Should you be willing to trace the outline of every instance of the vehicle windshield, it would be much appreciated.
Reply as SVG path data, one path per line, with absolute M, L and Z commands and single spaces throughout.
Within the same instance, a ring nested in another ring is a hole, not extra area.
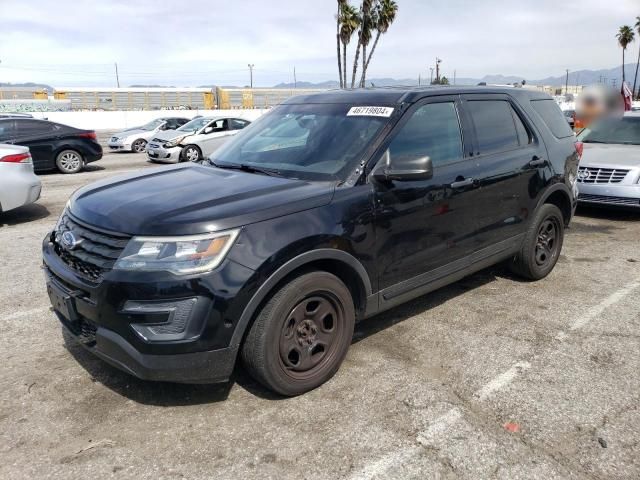
M 160 119 L 156 119 L 140 127 L 141 130 L 150 131 L 154 130 L 166 121 Z
M 210 117 L 200 117 L 190 121 L 177 129 L 177 131 L 190 132 L 194 132 L 199 130 L 205 126 L 214 119 Z
M 303 105 L 282 105 L 275 108 L 244 129 L 211 156 L 210 161 L 218 165 L 240 165 L 274 171 L 285 177 L 313 180 L 344 180 L 362 158 L 365 151 L 389 120 L 386 116 L 372 116 L 354 113 L 350 105 L 338 104 L 307 104 Z M 389 114 L 393 110 L 387 107 Z
M 624 117 L 620 119 L 604 119 L 596 122 L 583 130 L 578 136 L 578 140 L 587 143 L 623 144 L 640 145 L 640 117 Z

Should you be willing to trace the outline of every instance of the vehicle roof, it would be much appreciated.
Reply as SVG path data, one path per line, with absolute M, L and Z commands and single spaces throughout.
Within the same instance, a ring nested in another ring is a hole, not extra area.
M 324 92 L 305 95 L 298 95 L 285 100 L 282 104 L 321 104 L 325 103 L 371 105 L 386 105 L 406 103 L 412 103 L 418 100 L 429 96 L 466 94 L 470 93 L 501 94 L 506 94 L 516 97 L 526 97 L 530 99 L 553 99 L 548 95 L 540 91 L 523 88 L 484 86 L 422 86 L 420 87 L 376 87 L 361 89 L 337 89 Z

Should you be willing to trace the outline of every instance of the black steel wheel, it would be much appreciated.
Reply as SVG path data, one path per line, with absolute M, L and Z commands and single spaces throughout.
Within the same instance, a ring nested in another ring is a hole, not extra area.
M 514 258 L 511 264 L 511 269 L 518 275 L 531 280 L 537 280 L 546 277 L 553 269 L 560 255 L 564 237 L 564 221 L 562 213 L 557 206 L 550 204 L 544 204 L 538 210 L 526 234 L 521 250 Z
M 351 293 L 339 278 L 326 272 L 311 272 L 296 278 L 281 288 L 267 303 L 258 315 L 246 338 L 242 348 L 243 361 L 252 375 L 265 386 L 283 395 L 290 396 L 297 395 L 313 389 L 325 382 L 335 374 L 343 360 L 351 343 L 355 319 L 355 313 Z

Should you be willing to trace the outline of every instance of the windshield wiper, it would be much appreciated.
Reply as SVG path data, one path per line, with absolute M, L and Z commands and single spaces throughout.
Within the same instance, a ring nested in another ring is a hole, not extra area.
M 223 164 L 217 163 L 213 160 L 209 160 L 210 164 L 218 168 L 227 169 L 231 169 L 240 170 L 249 173 L 258 173 L 270 176 L 276 176 L 281 177 L 283 176 L 281 172 L 277 170 L 271 169 L 266 169 L 259 167 L 252 166 L 247 164 Z

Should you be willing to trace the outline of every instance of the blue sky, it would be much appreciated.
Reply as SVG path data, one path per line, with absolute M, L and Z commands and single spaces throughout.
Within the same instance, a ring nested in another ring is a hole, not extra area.
M 119 63 L 121 84 L 154 83 L 188 86 L 204 84 L 248 84 L 248 63 L 255 63 L 254 84 L 259 87 L 292 81 L 295 64 L 298 80 L 316 81 L 337 79 L 334 14 L 337 6 L 334 0 L 225 1 L 101 0 L 0 0 L 0 82 L 41 81 L 57 86 L 115 86 L 114 61 Z M 443 59 L 443 74 L 452 77 L 455 68 L 458 77 L 480 77 L 486 74 L 512 74 L 532 79 L 561 74 L 566 70 L 609 68 L 620 63 L 621 54 L 614 37 L 619 25 L 633 23 L 640 10 L 639 0 L 449 0 L 445 1 L 397 0 L 399 7 L 398 18 L 381 42 L 370 67 L 369 77 L 427 77 L 436 55 Z M 639 44 L 637 40 L 628 52 L 628 62 L 635 61 Z

